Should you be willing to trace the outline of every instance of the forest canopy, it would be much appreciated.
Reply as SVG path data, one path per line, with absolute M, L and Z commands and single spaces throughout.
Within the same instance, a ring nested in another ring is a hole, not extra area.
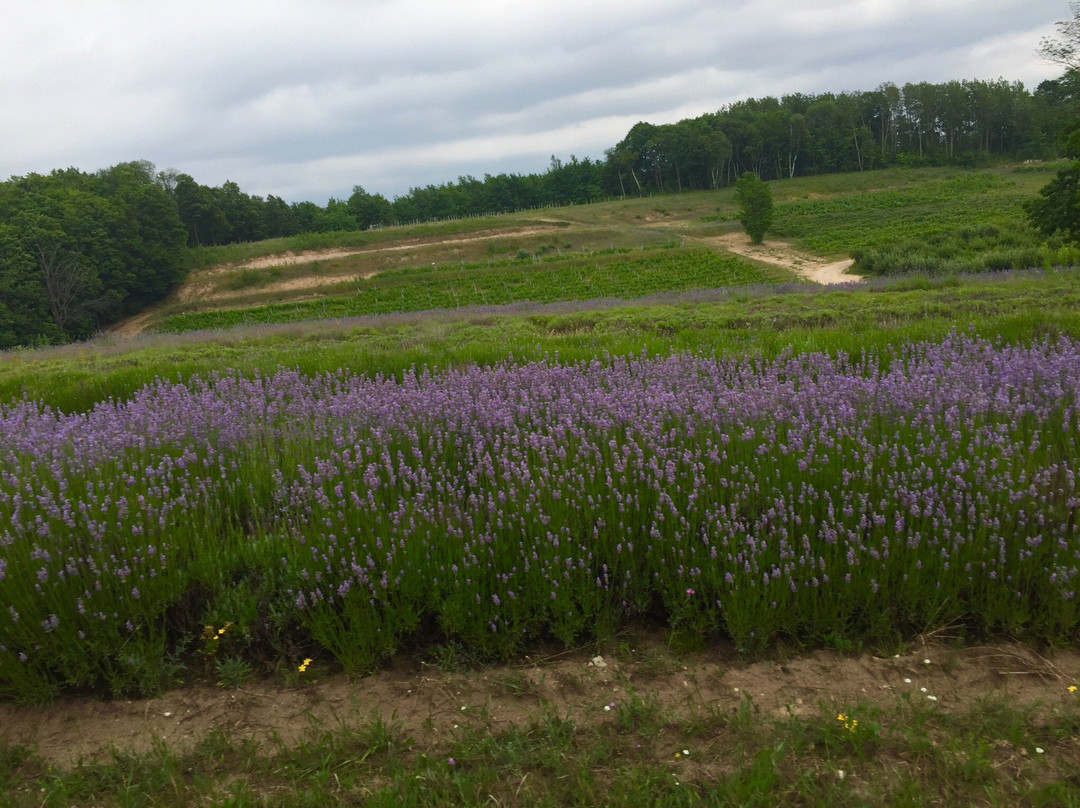
M 44 176 L 34 174 L 0 183 L 0 347 L 61 342 L 88 337 L 104 325 L 125 317 L 164 297 L 182 277 L 185 268 L 184 231 L 174 200 L 158 181 L 152 164 L 132 161 L 90 175 L 70 167 Z

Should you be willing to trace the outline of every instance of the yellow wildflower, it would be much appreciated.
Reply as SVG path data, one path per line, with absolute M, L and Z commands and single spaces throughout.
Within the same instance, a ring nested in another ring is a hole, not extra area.
M 215 629 L 213 625 L 208 625 L 204 626 L 202 636 L 204 640 L 211 640 L 216 641 L 233 625 L 233 621 L 228 621 L 219 629 Z
M 301 664 L 298 669 L 301 673 L 305 672 L 308 667 L 313 660 L 310 658 L 305 658 Z

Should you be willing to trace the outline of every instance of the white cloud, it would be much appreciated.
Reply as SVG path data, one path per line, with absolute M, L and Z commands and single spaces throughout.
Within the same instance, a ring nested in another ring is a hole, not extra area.
M 89 170 L 136 158 L 188 172 L 206 184 L 233 179 L 249 192 L 320 201 L 345 194 L 357 183 L 390 196 L 469 173 L 543 170 L 551 154 L 599 157 L 637 121 L 670 122 L 752 96 L 875 88 L 879 83 L 974 78 L 1022 80 L 1029 88 L 1061 71 L 1034 56 L 1039 42 L 1069 10 L 1060 0 L 831 0 L 794 4 L 787 0 L 595 0 L 543 0 L 525 5 L 515 0 L 307 0 L 159 0 L 155 3 L 0 0 L 0 177 L 73 165 Z

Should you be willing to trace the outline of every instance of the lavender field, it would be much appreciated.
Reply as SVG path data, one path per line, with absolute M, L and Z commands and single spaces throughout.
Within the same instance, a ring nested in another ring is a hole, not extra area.
M 608 635 L 628 619 L 659 619 L 687 638 L 722 633 L 750 653 L 782 637 L 808 644 L 898 637 L 954 623 L 974 632 L 1007 632 L 1045 641 L 1074 636 L 1078 625 L 1080 406 L 1080 342 L 1064 338 L 1024 346 L 954 334 L 943 340 L 858 356 L 788 353 L 771 360 L 689 354 L 469 367 L 390 378 L 286 371 L 249 379 L 233 373 L 149 385 L 130 398 L 68 416 L 28 399 L 0 409 L 0 695 L 38 701 L 72 688 L 117 693 L 154 692 L 184 668 L 211 658 L 274 662 L 293 670 L 304 658 L 335 659 L 348 670 L 366 670 L 407 642 L 461 641 L 480 653 L 508 657 L 545 638 L 571 643 Z

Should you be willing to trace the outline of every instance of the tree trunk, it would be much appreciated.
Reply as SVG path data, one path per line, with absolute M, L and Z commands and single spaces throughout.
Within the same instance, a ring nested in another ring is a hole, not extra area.
M 861 152 L 859 144 L 857 131 L 853 123 L 851 125 L 853 133 L 853 138 L 857 156 L 857 160 L 860 172 L 863 170 L 863 163 L 861 157 Z

